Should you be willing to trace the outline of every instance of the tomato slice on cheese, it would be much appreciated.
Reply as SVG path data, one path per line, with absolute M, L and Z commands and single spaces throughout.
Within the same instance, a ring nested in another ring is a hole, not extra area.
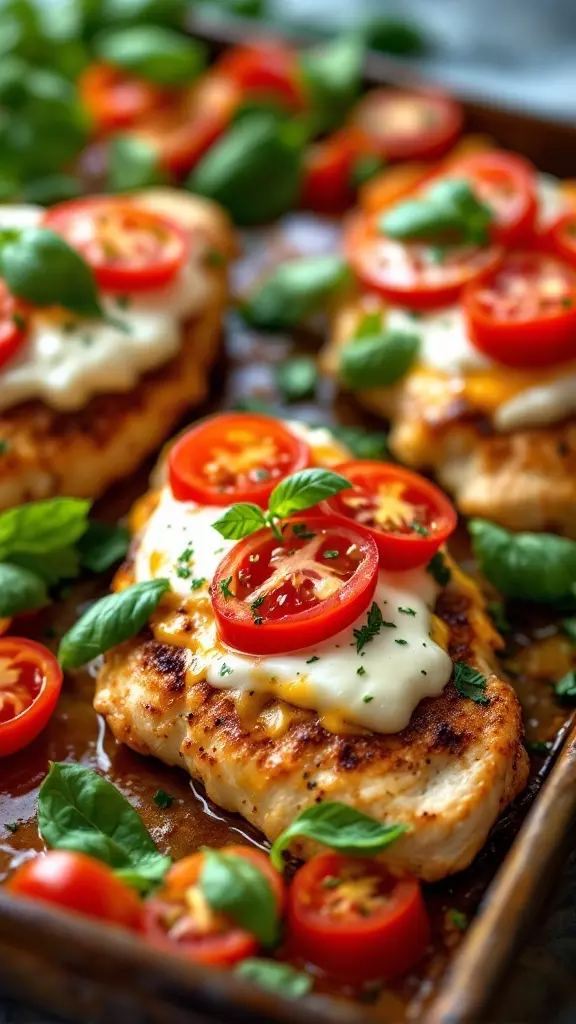
M 402 571 L 426 564 L 457 526 L 457 515 L 450 501 L 438 488 L 421 476 L 397 465 L 367 460 L 358 460 L 343 464 L 336 469 L 353 484 L 353 489 L 347 489 L 326 502 L 326 506 L 333 512 L 357 523 L 371 532 L 379 551 L 381 568 Z
M 98 283 L 105 291 L 139 291 L 167 285 L 177 274 L 188 256 L 189 242 L 187 233 L 169 220 L 127 201 L 103 197 L 96 197 L 66 202 L 52 207 L 46 214 L 44 221 L 47 227 L 61 235 L 79 252 L 92 268 Z
M 241 46 L 230 49 L 216 62 L 215 69 L 217 73 L 229 78 L 236 84 L 244 96 L 259 96 L 278 100 L 292 111 L 301 111 L 306 103 L 304 90 L 300 80 L 296 52 L 281 43 L 270 41 L 263 41 L 256 45 Z
M 372 536 L 358 525 L 331 517 L 313 515 L 289 520 L 283 525 L 281 542 L 270 529 L 263 529 L 236 544 L 218 566 L 211 588 L 211 595 L 218 631 L 222 640 L 231 647 L 252 654 L 276 654 L 308 647 L 335 635 L 356 620 L 367 608 L 375 590 L 378 570 L 378 551 Z
M 17 637 L 5 637 L 0 640 L 0 757 L 10 755 L 31 743 L 47 724 L 54 710 L 60 693 L 63 675 L 59 663 L 48 649 L 34 641 Z
M 132 125 L 137 120 L 163 104 L 165 97 L 158 87 L 138 77 L 106 64 L 92 63 L 82 72 L 78 84 L 80 99 L 91 117 L 97 130 L 106 133 Z
M 19 350 L 26 340 L 28 329 L 28 313 L 25 305 L 11 294 L 2 280 L 0 278 L 0 368 L 4 366 Z
M 466 289 L 463 300 L 469 334 L 475 346 L 492 359 L 507 366 L 530 369 L 550 366 L 576 358 L 576 269 L 553 254 L 531 251 L 509 253 L 498 270 Z
M 174 497 L 182 501 L 192 500 L 208 505 L 227 505 L 236 502 L 252 502 L 265 507 L 274 488 L 282 478 L 310 466 L 311 454 L 308 444 L 293 433 L 279 421 L 267 416 L 253 414 L 231 413 L 208 419 L 184 434 L 171 449 L 169 457 L 169 477 Z
M 528 161 L 512 153 L 490 151 L 470 155 L 454 163 L 445 177 L 463 179 L 467 181 L 479 199 L 491 208 L 494 218 L 490 231 L 493 240 L 508 245 L 522 245 L 531 239 L 534 233 L 538 207 L 535 169 Z
M 382 88 L 370 90 L 356 106 L 351 121 L 364 132 L 377 152 L 387 160 L 436 159 L 446 153 L 454 143 L 462 128 L 463 112 L 459 104 L 447 96 L 433 93 L 426 94 Z

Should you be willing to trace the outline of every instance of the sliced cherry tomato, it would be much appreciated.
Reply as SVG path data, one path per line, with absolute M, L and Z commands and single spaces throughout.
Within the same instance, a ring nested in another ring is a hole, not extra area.
M 28 328 L 28 315 L 25 305 L 13 296 L 8 290 L 4 283 L 0 278 L 0 367 L 4 366 L 19 350 L 26 339 Z
M 528 161 L 512 153 L 494 151 L 474 154 L 455 162 L 442 177 L 465 178 L 479 198 L 491 207 L 495 218 L 490 232 L 493 240 L 508 245 L 522 245 L 534 236 L 538 207 L 535 169 Z
M 226 505 L 236 502 L 252 502 L 265 507 L 272 491 L 281 479 L 310 465 L 311 455 L 309 446 L 279 421 L 263 415 L 230 413 L 208 419 L 184 434 L 171 449 L 169 457 L 169 479 L 175 499 L 183 501 L 193 500 L 203 504 Z
M 104 197 L 94 197 L 66 202 L 53 207 L 45 214 L 45 223 L 78 250 L 91 267 L 98 283 L 103 289 L 113 291 L 135 291 L 163 286 L 174 278 L 186 260 L 190 241 L 185 231 L 167 219 L 127 201 Z
M 509 253 L 500 267 L 493 273 L 465 290 L 463 302 L 470 337 L 477 348 L 496 361 L 508 366 L 520 368 L 542 368 L 576 358 L 576 269 L 552 254 L 530 250 Z
M 572 265 L 576 265 L 576 211 L 565 213 L 551 225 L 548 231 L 548 236 L 555 251 Z
M 399 304 L 418 309 L 435 308 L 451 304 L 457 300 L 463 287 L 499 264 L 504 253 L 500 246 L 479 247 L 470 245 L 441 247 L 419 242 L 405 243 L 388 238 L 378 228 L 379 217 L 355 213 L 349 218 L 344 240 L 345 251 L 353 268 L 361 282 Z
M 422 958 L 430 938 L 430 926 L 419 883 L 414 879 L 394 879 L 379 861 L 343 856 L 332 851 L 315 857 L 298 870 L 289 891 L 288 922 L 288 945 L 298 956 L 343 980 L 359 982 L 403 974 Z
M 376 586 L 378 569 L 378 550 L 369 532 L 345 520 L 313 514 L 289 520 L 283 525 L 283 543 L 279 542 L 271 530 L 263 529 L 236 544 L 218 566 L 211 587 L 211 597 L 219 633 L 223 641 L 230 646 L 251 654 L 276 654 L 305 648 L 333 636 L 354 622 L 368 607 Z
M 370 531 L 378 547 L 381 567 L 393 570 L 406 570 L 426 564 L 457 526 L 457 514 L 449 500 L 437 487 L 421 476 L 397 465 L 367 460 L 344 463 L 336 469 L 354 485 L 354 489 L 342 491 L 326 503 L 328 510 L 354 521 Z
M 163 104 L 164 96 L 160 89 L 146 81 L 117 68 L 104 64 L 95 63 L 89 65 L 81 75 L 78 84 L 80 98 L 94 122 L 97 131 L 105 133 L 130 126 L 139 118 Z
M 434 159 L 440 157 L 450 149 L 462 129 L 463 113 L 461 106 L 451 98 L 440 94 L 407 92 L 385 88 L 370 90 L 356 106 L 352 116 L 352 122 L 363 130 L 378 153 L 389 161 L 419 159 Z
M 431 176 L 430 166 L 421 162 L 414 162 L 395 165 L 387 167 L 361 187 L 359 194 L 359 203 L 362 209 L 369 213 L 381 213 L 400 199 L 409 193 Z
M 60 850 L 55 850 L 39 856 L 21 866 L 8 881 L 8 889 L 13 893 L 33 899 L 47 902 L 72 911 L 131 930 L 140 930 L 142 922 L 142 903 L 135 892 L 119 879 L 109 867 L 95 859 L 84 854 Z
M 0 757 L 12 754 L 30 744 L 47 724 L 54 710 L 60 693 L 63 676 L 59 663 L 49 650 L 39 643 L 19 637 L 5 637 L 0 639 Z
M 272 41 L 266 42 L 262 41 L 256 45 L 242 46 L 230 49 L 216 62 L 215 69 L 217 73 L 229 78 L 236 83 L 244 96 L 256 95 L 279 100 L 294 112 L 302 110 L 306 104 L 305 93 L 299 77 L 297 54 L 293 50 L 281 43 Z
M 342 211 L 353 202 L 355 191 L 353 180 L 354 165 L 359 158 L 369 153 L 366 142 L 361 133 L 350 127 L 345 127 L 326 139 L 313 143 L 308 148 L 305 158 L 305 166 L 301 205 L 321 213 L 334 213 Z
M 146 902 L 145 917 L 145 930 L 147 937 L 157 944 L 167 947 L 196 962 L 208 965 L 230 966 L 255 953 L 258 948 L 257 938 L 224 915 L 211 910 L 198 884 L 204 862 L 204 855 L 198 852 L 178 862 L 167 873 L 162 890 Z M 278 916 L 282 914 L 285 901 L 285 890 L 282 878 L 271 864 L 268 856 L 261 851 L 246 846 L 229 846 L 219 852 L 246 858 L 263 874 L 270 886 L 276 899 Z

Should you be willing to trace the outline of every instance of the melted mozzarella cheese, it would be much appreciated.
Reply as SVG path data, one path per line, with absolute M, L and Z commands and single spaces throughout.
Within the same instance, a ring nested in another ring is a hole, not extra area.
M 193 640 L 189 642 L 194 652 L 193 677 L 206 679 L 213 687 L 251 693 L 268 693 L 298 707 L 318 711 L 325 724 L 343 721 L 385 734 L 405 729 L 416 706 L 424 697 L 438 696 L 450 678 L 453 663 L 444 650 L 430 638 L 431 612 L 437 589 L 431 577 L 423 569 L 402 573 L 380 572 L 375 597 L 387 625 L 357 654 L 352 630 L 365 624 L 369 604 L 353 625 L 319 645 L 282 655 L 259 657 L 245 655 L 227 648 L 218 637 L 211 607 L 207 600 L 208 588 L 220 561 L 236 542 L 223 539 L 212 525 L 226 509 L 176 501 L 165 486 L 159 502 L 138 539 L 135 560 L 135 578 L 138 582 L 156 577 L 169 578 L 172 590 L 192 613 L 197 610 Z M 308 432 L 323 446 L 330 438 L 323 430 Z
M 0 410 L 30 399 L 39 398 L 57 410 L 72 411 L 81 408 L 95 394 L 125 392 L 133 388 L 144 373 L 165 363 L 177 354 L 181 345 L 182 321 L 200 311 L 209 298 L 210 281 L 202 267 L 198 252 L 193 249 L 190 259 L 173 283 L 149 292 L 128 294 L 119 300 L 103 295 L 102 304 L 109 320 L 81 319 L 62 310 L 46 309 L 32 312 L 28 338 L 17 355 L 0 371 Z M 0 227 L 31 227 L 40 223 L 44 214 L 41 207 L 0 207 Z

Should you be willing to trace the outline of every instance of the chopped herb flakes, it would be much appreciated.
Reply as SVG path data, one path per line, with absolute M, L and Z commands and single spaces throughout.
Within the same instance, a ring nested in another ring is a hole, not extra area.
M 339 554 L 338 550 L 334 549 L 329 549 L 331 550 L 328 550 L 323 553 L 323 557 L 327 559 L 333 559 L 337 558 Z
M 395 643 L 396 643 L 400 645 L 408 645 L 408 641 L 404 640 L 406 639 L 401 639 L 395 638 Z
M 219 582 L 219 586 L 222 594 L 224 598 L 235 597 L 234 593 L 230 589 L 230 584 L 232 580 L 232 575 L 227 578 Z
M 555 693 L 557 697 L 566 702 L 572 702 L 576 700 L 576 670 L 571 670 L 558 681 L 555 685 Z
M 311 539 L 315 537 L 314 533 L 309 531 L 304 523 L 292 525 L 292 530 L 294 535 L 300 539 Z
M 354 629 L 353 633 L 356 643 L 356 650 L 359 654 L 365 644 L 371 641 L 379 633 L 383 623 L 382 613 L 376 602 L 373 602 L 367 616 L 367 623 L 358 629 Z
M 309 664 L 313 663 L 319 660 L 320 660 L 318 656 L 315 655 L 307 659 L 306 663 Z
M 251 603 L 250 607 L 252 612 L 253 612 L 258 608 L 264 603 L 265 598 L 262 594 L 261 596 L 257 598 Z
M 440 552 L 436 552 L 425 569 L 436 581 L 439 585 L 444 586 L 448 584 L 451 578 L 451 571 L 446 562 L 444 555 Z
M 12 834 L 14 834 L 18 831 L 20 827 L 20 823 L 19 822 L 16 822 L 12 823 L 6 823 L 5 826 L 8 831 Z
M 426 538 L 430 536 L 430 531 L 424 526 L 416 521 L 412 521 L 409 525 L 413 530 L 421 536 Z
M 191 570 L 188 566 L 184 565 L 178 565 L 176 569 L 176 575 L 180 578 L 184 579 L 188 579 L 191 575 Z
M 196 578 L 192 580 L 190 586 L 191 590 L 195 591 L 201 589 L 205 585 L 207 581 L 205 577 L 199 577 L 201 578 Z
M 452 908 L 447 911 L 446 917 L 449 924 L 461 931 L 465 931 L 468 926 L 468 919 L 466 914 L 456 908 Z
M 362 676 L 366 674 L 366 672 L 365 668 L 361 665 L 357 670 L 357 675 Z
M 425 670 L 421 670 L 421 674 L 425 676 L 427 675 L 427 671 Z
M 455 663 L 454 668 L 454 684 L 457 691 L 462 697 L 470 699 L 476 703 L 487 706 L 490 702 L 484 692 L 486 688 L 487 682 L 484 676 L 471 666 L 460 661 Z
M 162 789 L 158 789 L 154 795 L 153 800 L 156 806 L 161 809 L 166 809 L 170 808 L 175 798 Z
M 233 670 L 224 662 L 223 662 L 220 668 L 219 672 L 219 676 L 222 677 L 232 674 Z
M 416 616 L 416 611 L 411 608 L 407 607 L 406 608 L 402 607 L 398 607 L 398 611 L 401 613 L 406 614 L 412 616 Z
M 365 695 L 363 698 L 363 702 L 365 703 L 369 703 L 370 702 L 374 699 L 373 696 L 369 695 Z
M 337 888 L 341 884 L 341 880 L 334 876 L 327 876 L 323 879 L 321 884 L 323 888 L 328 890 Z

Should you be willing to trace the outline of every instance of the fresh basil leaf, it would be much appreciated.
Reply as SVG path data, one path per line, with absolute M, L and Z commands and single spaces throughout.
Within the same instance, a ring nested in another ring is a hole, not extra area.
M 176 28 L 183 26 L 190 7 L 190 0 L 96 0 L 96 4 L 101 10 L 101 25 L 117 24 L 140 25 L 148 23 Z
M 351 488 L 352 484 L 343 476 L 330 470 L 315 467 L 302 470 L 282 480 L 274 489 L 269 500 L 269 513 L 272 517 L 285 518 L 314 505 L 331 497 L 345 489 Z
M 387 165 L 387 161 L 382 157 L 374 154 L 358 157 L 353 164 L 350 175 L 350 181 L 354 189 L 358 189 L 382 171 Z
M 93 271 L 77 252 L 61 237 L 48 229 L 40 227 L 24 229 L 17 239 L 6 243 L 0 253 L 0 268 L 6 284 L 13 294 L 38 306 L 60 305 L 82 316 L 100 317 L 102 313 Z
M 387 458 L 387 435 L 383 432 L 365 430 L 363 427 L 337 425 L 330 429 L 338 441 L 347 447 L 355 458 L 383 460 Z
M 266 9 L 267 5 L 266 0 L 211 0 L 210 7 L 221 11 L 223 16 L 229 15 L 246 18 L 262 18 L 266 16 Z
M 383 317 L 382 312 L 378 311 L 364 313 L 355 328 L 353 336 L 354 340 L 379 335 L 383 333 Z
M 255 958 L 246 958 L 235 967 L 234 973 L 238 976 L 265 990 L 289 999 L 303 998 L 312 988 L 313 982 L 311 975 L 297 970 L 286 963 L 270 960 Z
M 211 908 L 228 916 L 243 928 L 255 935 L 263 946 L 269 947 L 275 945 L 279 936 L 279 920 L 276 899 L 268 880 L 254 864 L 241 855 L 228 854 L 212 849 L 204 849 L 204 862 L 199 881 L 201 890 Z
M 95 42 L 95 53 L 99 59 L 113 66 L 124 69 L 160 85 L 173 86 L 191 83 L 204 70 L 206 63 L 206 49 L 202 44 L 168 28 L 155 25 L 133 25 L 102 33 Z
M 239 540 L 266 526 L 266 519 L 261 507 L 251 503 L 239 503 L 232 506 L 225 514 L 212 524 L 213 528 L 227 539 Z
M 39 575 L 23 567 L 3 561 L 0 565 L 0 617 L 8 618 L 23 612 L 32 611 L 43 607 L 49 603 L 49 599 L 44 581 Z
M 164 595 L 171 587 L 167 579 L 156 579 L 135 584 L 118 593 L 107 595 L 95 603 L 71 628 L 61 640 L 58 655 L 61 666 L 67 669 L 76 668 L 82 665 L 138 633 L 144 626 Z
M 103 573 L 125 557 L 130 544 L 130 534 L 127 528 L 93 520 L 89 522 L 87 530 L 78 542 L 78 548 L 83 566 L 93 573 Z
M 317 116 L 316 125 L 319 130 L 328 131 L 339 126 L 358 95 L 360 89 L 364 55 L 364 43 L 360 35 L 350 34 L 314 47 L 300 54 L 300 71 L 313 108 Z
M 555 685 L 555 695 L 563 701 L 570 702 L 576 700 L 576 670 L 571 670 L 562 677 Z
M 366 29 L 366 39 L 369 47 L 383 53 L 398 56 L 417 56 L 425 52 L 427 48 L 427 41 L 420 28 L 416 23 L 400 17 L 389 16 L 375 19 L 369 23 Z
M 55 498 L 31 502 L 11 509 L 0 514 L 0 559 L 5 559 L 19 553 L 42 555 L 48 552 L 74 545 L 86 530 L 91 502 L 83 499 L 71 498 Z
M 271 860 L 275 867 L 282 871 L 284 864 L 282 853 L 295 837 L 303 837 L 314 840 L 333 849 L 350 856 L 371 857 L 381 852 L 407 831 L 407 826 L 403 824 L 385 825 L 346 804 L 339 802 L 326 801 L 306 808 L 275 840 L 270 853 Z
M 571 596 L 576 579 L 576 541 L 545 533 L 514 533 L 493 523 L 480 519 L 473 519 L 469 523 L 473 551 L 483 575 L 503 594 L 510 597 L 541 603 L 552 603 Z
M 318 374 L 315 360 L 308 356 L 297 356 L 277 366 L 275 373 L 276 384 L 284 400 L 289 403 L 299 401 L 314 395 Z
M 487 240 L 489 226 L 493 219 L 492 210 L 477 198 L 467 181 L 458 179 L 445 179 L 430 189 L 422 199 L 409 199 L 391 208 L 380 220 L 380 229 L 389 237 L 402 240 L 416 240 L 484 244 Z
M 291 259 L 281 264 L 272 271 L 239 308 L 244 320 L 253 327 L 265 330 L 286 330 L 299 324 L 321 309 L 328 299 L 343 289 L 351 279 L 349 268 L 343 258 L 338 255 L 327 254 L 318 256 L 310 256 Z
M 67 763 L 51 763 L 49 772 L 40 788 L 37 808 L 38 826 L 41 837 L 50 849 L 63 849 L 87 854 L 107 864 L 131 884 L 145 890 L 160 882 L 171 863 L 171 858 L 160 854 L 140 817 L 125 797 L 109 781 L 83 765 Z
M 454 685 L 460 696 L 470 699 L 474 702 L 483 705 L 489 705 L 490 703 L 484 692 L 486 688 L 487 682 L 486 678 L 479 672 L 464 662 L 459 661 L 454 664 Z
M 250 94 L 243 100 L 239 104 L 233 113 L 231 123 L 235 124 L 244 119 L 249 118 L 255 115 L 267 115 L 283 121 L 289 120 L 292 116 L 292 112 L 287 105 L 280 99 L 264 92 L 262 93 Z
M 27 202 L 46 206 L 76 198 L 82 195 L 84 191 L 80 181 L 76 177 L 66 174 L 53 174 L 28 182 L 22 187 L 22 198 Z
M 445 586 L 451 581 L 451 570 L 446 561 L 444 554 L 438 550 L 434 555 L 426 567 L 426 571 L 431 575 L 440 586 Z
M 12 563 L 29 570 L 41 578 L 49 588 L 64 580 L 74 579 L 80 574 L 80 561 L 78 553 L 74 547 L 64 547 L 38 554 L 20 553 L 10 555 Z
M 269 114 L 254 114 L 231 126 L 227 133 L 214 144 L 198 164 L 187 181 L 187 187 L 196 193 L 212 198 L 225 208 L 237 224 L 247 226 L 270 222 L 290 210 L 296 203 L 301 188 L 304 146 L 304 136 L 300 126 L 294 122 L 282 122 Z
M 114 137 L 111 141 L 108 148 L 109 161 L 108 190 L 112 192 L 119 192 L 145 188 L 161 184 L 166 181 L 166 176 L 159 164 L 158 153 L 152 144 L 135 136 L 125 134 Z
M 564 618 L 561 623 L 561 626 L 565 634 L 576 644 L 576 617 L 571 617 L 569 618 Z
M 364 390 L 370 388 L 391 386 L 403 377 L 410 368 L 417 356 L 420 346 L 420 340 L 417 335 L 397 330 L 389 330 L 381 334 L 362 338 L 346 346 L 342 353 L 340 363 L 340 373 L 345 383 L 353 390 Z

